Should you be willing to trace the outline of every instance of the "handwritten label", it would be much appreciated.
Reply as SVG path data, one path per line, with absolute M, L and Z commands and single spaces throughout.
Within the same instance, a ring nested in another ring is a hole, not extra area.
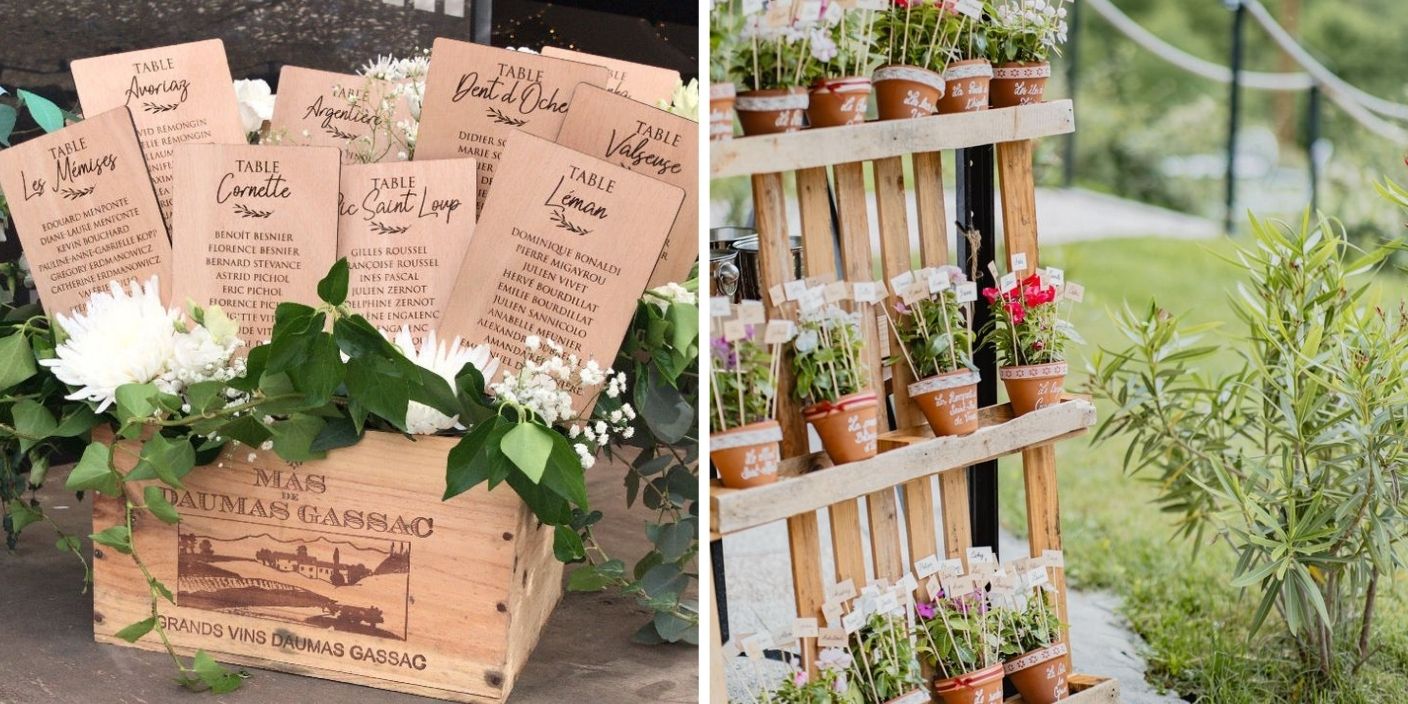
M 813 638 L 818 636 L 819 630 L 818 622 L 816 618 L 797 618 L 793 625 L 793 632 L 797 638 Z
M 342 150 L 344 163 L 352 163 L 350 156 L 355 152 L 375 162 L 404 161 L 408 158 L 403 129 L 397 125 L 412 119 L 404 89 L 389 82 L 369 77 L 285 65 L 280 72 L 277 93 L 269 132 L 286 145 L 332 146 Z
M 672 99 L 675 88 L 682 80 L 678 71 L 577 51 L 546 46 L 541 49 L 543 55 L 607 68 L 610 74 L 605 88 L 614 94 L 631 99 L 652 107 Z

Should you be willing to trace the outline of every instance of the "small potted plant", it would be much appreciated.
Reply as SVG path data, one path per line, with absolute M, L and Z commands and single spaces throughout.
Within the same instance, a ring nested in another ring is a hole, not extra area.
M 749 698 L 761 704 L 863 704 L 864 700 L 859 689 L 854 683 L 851 674 L 853 659 L 847 650 L 840 648 L 825 648 L 816 659 L 817 673 L 814 678 L 804 670 L 793 671 L 777 688 L 762 693 L 754 699 L 751 693 Z
M 734 111 L 736 88 L 729 75 L 729 68 L 738 50 L 736 41 L 741 25 L 741 17 L 734 12 L 737 0 L 712 0 L 710 16 L 710 75 L 709 130 L 710 140 L 722 140 L 731 138 L 733 133 Z
M 878 117 L 883 120 L 922 117 L 934 114 L 945 91 L 945 82 L 942 74 L 953 42 L 957 37 L 951 32 L 946 32 L 944 19 L 948 14 L 944 6 L 920 0 L 898 0 L 876 20 L 875 45 L 884 55 L 886 63 L 875 70 L 873 77 Z
M 969 5 L 962 6 L 959 14 L 947 16 L 944 21 L 954 26 L 953 33 L 956 37 L 950 58 L 943 73 L 946 91 L 938 104 L 938 113 L 945 114 L 984 110 L 988 109 L 990 83 L 993 73 L 993 66 L 988 57 L 988 26 L 982 19 L 981 13 L 988 10 L 988 1 L 976 0 Z M 962 9 L 970 7 L 979 14 L 975 17 L 961 13 Z
M 909 620 L 904 613 L 873 613 L 864 626 L 850 636 L 850 651 L 857 654 L 853 656 L 852 678 L 865 702 L 897 704 L 916 700 L 928 701 L 924 694 L 925 682 Z
M 909 395 L 920 408 L 936 436 L 961 435 L 973 432 L 978 428 L 977 387 L 980 377 L 972 360 L 974 335 L 971 329 L 966 306 L 959 302 L 957 287 L 968 280 L 960 268 L 944 265 L 934 270 L 924 270 L 916 282 L 920 292 L 895 292 L 901 298 L 894 303 L 895 316 L 889 319 L 900 345 L 900 353 L 887 360 L 888 364 L 907 362 L 915 381 L 908 386 Z
M 983 332 L 983 341 L 994 346 L 998 356 L 999 372 L 1016 416 L 1058 403 L 1063 392 L 1068 366 L 1063 353 L 1067 342 L 1083 343 L 1072 325 L 1061 316 L 1059 288 L 1038 273 L 1018 281 L 1014 273 L 1001 277 L 999 287 L 983 289 L 982 293 L 991 305 L 992 316 Z
M 1066 0 L 1005 0 L 996 6 L 988 33 L 989 55 L 996 66 L 991 84 L 991 106 L 997 108 L 1041 103 L 1051 70 L 1049 60 L 1051 55 L 1060 55 L 1060 46 L 1067 41 Z
M 1003 671 L 1000 653 L 1001 637 L 1000 615 L 992 609 L 984 591 L 977 587 L 973 592 L 947 597 L 941 592 L 934 603 L 917 605 L 922 637 L 919 642 L 920 656 L 934 673 L 933 691 L 944 704 L 964 704 L 1001 702 Z
M 869 387 L 869 374 L 865 367 L 864 341 L 860 329 L 860 313 L 845 311 L 834 305 L 827 305 L 817 313 L 806 316 L 799 325 L 799 333 L 792 342 L 794 351 L 792 363 L 796 379 L 795 396 L 809 404 L 802 409 L 805 420 L 815 428 L 827 453 L 836 465 L 874 457 L 878 447 L 878 405 L 876 393 Z
M 725 486 L 731 488 L 746 488 L 776 481 L 780 456 L 781 427 L 774 417 L 773 401 L 775 390 L 772 355 L 750 335 L 729 342 L 724 335 L 714 338 L 711 345 L 711 384 L 714 412 L 711 416 L 710 457 Z
M 811 87 L 808 120 L 810 127 L 830 127 L 864 122 L 868 108 L 872 86 L 869 74 L 872 62 L 871 35 L 875 14 L 873 10 L 843 9 L 840 3 L 833 0 L 828 4 L 810 39 L 810 49 L 803 72 L 805 79 Z
M 1061 640 L 1062 626 L 1050 602 L 1051 596 L 1043 587 L 1036 587 L 1018 607 L 1007 611 L 1008 618 L 1004 628 L 1003 646 L 1004 672 L 1028 704 L 1051 704 L 1068 696 L 1069 653 L 1066 643 Z
M 747 90 L 738 94 L 734 105 L 744 136 L 796 131 L 803 127 L 805 113 L 809 102 L 807 89 L 803 85 L 802 69 L 808 50 L 808 29 L 793 15 L 790 2 L 767 0 L 761 12 L 743 18 L 738 50 L 734 52 L 730 76 Z

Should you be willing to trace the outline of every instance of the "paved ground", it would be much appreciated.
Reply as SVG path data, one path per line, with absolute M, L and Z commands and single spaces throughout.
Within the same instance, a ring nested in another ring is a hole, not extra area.
M 342 704 L 407 704 L 434 700 L 328 681 L 256 669 L 242 691 L 224 697 L 193 697 L 171 682 L 172 667 L 167 655 L 98 644 L 92 640 L 92 595 L 80 595 L 81 569 L 71 555 L 58 553 L 44 527 L 36 526 L 26 533 L 15 554 L 0 554 L 0 700 L 0 704 L 149 704 L 207 702 L 246 704 L 269 702 L 338 702 Z M 687 646 L 646 647 L 630 644 L 630 637 L 648 615 L 632 601 L 600 594 L 568 594 L 557 608 L 509 700 L 511 704 L 557 704 L 566 698 L 583 702 L 655 703 L 697 701 L 697 649 Z M 609 550 L 619 552 L 630 564 L 648 549 L 641 528 L 643 514 L 625 512 L 620 470 L 601 464 L 588 475 L 592 503 L 609 508 L 599 534 Z M 53 514 L 66 531 L 86 535 L 92 531 L 88 507 L 61 490 L 66 472 L 60 471 L 46 481 L 46 504 L 70 506 Z
M 731 635 L 744 635 L 764 629 L 775 630 L 794 617 L 785 524 L 777 523 L 748 531 L 725 539 L 725 564 Z M 1174 695 L 1157 693 L 1144 679 L 1145 662 L 1140 654 L 1144 642 L 1129 627 L 1119 612 L 1119 598 L 1105 592 L 1072 591 L 1068 603 L 1074 669 L 1078 672 L 1118 678 L 1124 704 L 1173 704 L 1183 701 Z M 788 666 L 774 661 L 754 662 L 742 657 L 729 664 L 729 695 L 747 700 L 749 693 L 774 684 L 789 671 Z M 1027 556 L 1026 543 L 1003 530 L 999 552 L 1004 560 Z M 831 571 L 829 522 L 820 520 L 824 575 Z M 868 548 L 868 535 L 862 530 L 862 541 Z
M 1221 235 L 1221 225 L 1210 220 L 1083 189 L 1038 188 L 1037 193 L 1038 227 L 1043 243 L 1056 244 L 1065 242 L 1137 236 L 1147 236 L 1182 239 L 1209 239 Z M 953 222 L 957 217 L 953 188 L 949 188 L 945 194 L 951 241 L 958 235 Z M 726 225 L 729 218 L 727 205 L 715 201 L 711 218 L 712 226 Z M 800 216 L 795 198 L 788 198 L 789 220 L 793 233 L 800 232 Z M 878 219 L 873 199 L 867 199 L 872 239 L 878 241 Z M 915 204 L 912 193 L 907 193 L 909 223 L 915 223 Z M 1000 197 L 997 205 L 999 237 L 1001 233 Z

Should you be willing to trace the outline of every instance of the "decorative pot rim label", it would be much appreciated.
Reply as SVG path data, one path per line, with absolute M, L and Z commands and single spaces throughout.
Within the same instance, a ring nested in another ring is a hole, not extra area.
M 1017 658 L 1004 663 L 1004 672 L 1009 675 L 1052 659 L 1066 655 L 1068 651 L 1068 645 L 1063 641 L 1051 645 L 1033 650 Z
M 782 441 L 782 433 L 781 426 L 775 422 L 770 422 L 763 427 L 745 430 L 748 426 L 710 435 L 711 452 L 778 442 Z
M 995 74 L 991 63 L 976 61 L 971 63 L 965 62 L 949 67 L 944 71 L 943 76 L 946 81 L 951 81 L 972 78 L 991 78 Z
M 911 397 L 917 396 L 931 392 L 977 384 L 980 380 L 980 375 L 977 371 L 965 370 L 958 371 L 934 376 L 913 383 L 908 386 L 908 390 Z
M 790 92 L 782 95 L 769 95 L 763 96 L 746 94 L 738 95 L 736 99 L 735 110 L 751 112 L 762 112 L 788 110 L 801 110 L 807 108 L 810 98 L 807 92 L 790 93 Z
M 872 88 L 871 78 L 866 77 L 847 77 L 843 78 L 828 78 L 818 79 L 810 89 L 812 94 L 824 92 L 837 93 L 869 93 Z
M 810 420 L 841 412 L 864 408 L 875 404 L 877 400 L 876 393 L 867 391 L 844 396 L 834 402 L 822 401 L 807 407 L 803 410 L 804 419 Z
M 1000 662 L 989 667 L 945 679 L 936 679 L 934 683 L 934 691 L 939 692 L 948 691 L 985 685 L 1002 676 L 1004 664 Z
M 945 81 L 944 76 L 931 70 L 915 66 L 903 65 L 892 65 L 879 68 L 874 72 L 873 80 L 877 82 L 893 80 L 902 80 L 916 82 L 943 93 L 945 88 Z
M 1049 63 L 1032 65 L 1015 65 L 1000 66 L 994 69 L 993 76 L 998 79 L 1026 79 L 1047 78 L 1051 77 L 1051 67 Z
M 1048 378 L 1058 376 L 1062 376 L 1068 373 L 1069 366 L 1066 361 L 1061 361 L 1036 365 L 1010 366 L 999 367 L 999 379 L 1006 380 Z
M 732 83 L 713 83 L 710 87 L 710 99 L 722 99 L 735 97 L 737 93 L 736 86 Z

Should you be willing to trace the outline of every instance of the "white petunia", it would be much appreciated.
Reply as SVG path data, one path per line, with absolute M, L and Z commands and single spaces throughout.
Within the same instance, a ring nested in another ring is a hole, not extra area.
M 246 133 L 260 132 L 264 121 L 272 119 L 275 98 L 267 82 L 261 79 L 252 80 L 235 80 L 234 85 L 238 106 L 243 127 Z
M 417 349 L 408 327 L 403 326 L 394 339 L 394 343 L 409 360 L 441 377 L 454 389 L 455 377 L 465 364 L 472 364 L 487 380 L 495 373 L 499 364 L 491 355 L 488 345 L 466 346 L 457 336 L 448 345 L 442 342 L 437 343 L 435 332 L 428 332 Z M 412 401 L 407 408 L 406 429 L 413 434 L 432 434 L 452 428 L 464 428 L 459 425 L 457 416 L 451 417 L 421 403 Z
M 180 310 L 162 306 L 157 278 L 153 276 L 142 286 L 135 279 L 125 291 L 117 282 L 110 283 L 108 291 L 97 291 L 90 295 L 85 306 L 70 313 L 55 315 L 58 324 L 69 338 L 55 349 L 55 358 L 40 360 L 40 364 L 51 369 L 56 378 L 75 389 L 66 399 L 96 401 L 101 412 L 114 402 L 116 388 L 122 385 L 148 383 L 158 378 L 166 369 L 175 351 Z

